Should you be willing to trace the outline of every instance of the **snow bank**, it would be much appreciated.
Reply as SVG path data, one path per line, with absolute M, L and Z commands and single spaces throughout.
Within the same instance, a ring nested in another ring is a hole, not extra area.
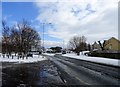
M 77 56 L 77 55 L 73 53 L 71 54 L 64 54 L 63 56 L 77 59 L 90 61 L 100 63 L 111 65 L 118 66 L 120 66 L 119 61 L 120 63 L 120 60 L 116 59 L 105 58 L 101 57 L 91 57 L 83 55 Z
M 7 62 L 20 63 L 29 63 L 41 61 L 46 60 L 48 59 L 44 57 L 44 58 L 40 55 L 33 55 L 33 59 L 32 57 L 28 57 L 28 59 L 26 59 L 26 56 L 24 59 L 20 58 L 22 59 L 16 59 L 18 58 L 14 56 L 14 59 L 11 58 L 13 57 L 10 57 L 9 60 L 6 56 L 4 59 L 1 55 L 0 60 L 0 62 Z

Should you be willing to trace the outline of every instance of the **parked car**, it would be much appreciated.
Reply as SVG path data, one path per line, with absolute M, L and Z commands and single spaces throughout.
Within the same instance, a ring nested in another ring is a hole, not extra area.
M 62 51 L 62 54 L 66 54 L 66 51 Z
M 33 54 L 27 54 L 27 57 L 33 57 Z

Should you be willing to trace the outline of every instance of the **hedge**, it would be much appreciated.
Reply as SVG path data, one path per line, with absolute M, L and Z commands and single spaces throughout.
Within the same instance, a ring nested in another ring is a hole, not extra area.
M 120 59 L 120 53 L 102 53 L 92 52 L 88 54 L 88 56 L 97 57 L 112 58 L 113 59 Z

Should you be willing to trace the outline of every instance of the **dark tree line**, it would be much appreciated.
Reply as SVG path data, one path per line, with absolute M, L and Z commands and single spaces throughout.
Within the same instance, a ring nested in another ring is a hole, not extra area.
M 12 52 L 17 53 L 21 55 L 22 54 L 27 54 L 30 50 L 31 52 L 31 48 L 32 46 L 37 47 L 38 44 L 40 40 L 40 37 L 36 30 L 32 27 L 31 26 L 27 21 L 23 20 L 22 22 L 17 24 L 18 25 L 14 25 L 11 27 L 7 26 L 6 22 L 4 21 L 2 21 L 2 53 L 7 54 L 11 54 Z
M 50 48 L 53 52 L 58 53 L 60 53 L 62 49 L 62 47 L 55 46 L 57 47 L 52 47 Z

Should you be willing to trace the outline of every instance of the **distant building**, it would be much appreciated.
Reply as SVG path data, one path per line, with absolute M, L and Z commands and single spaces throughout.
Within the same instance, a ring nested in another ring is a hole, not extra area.
M 103 46 L 104 48 L 104 50 L 115 51 L 120 51 L 120 41 L 113 37 L 107 40 L 106 39 Z
M 47 48 L 46 51 L 48 53 L 53 53 L 53 50 L 49 48 Z
M 95 50 L 101 50 L 101 49 L 100 45 L 96 42 L 94 42 L 93 46 L 92 44 L 92 48 L 93 52 Z

